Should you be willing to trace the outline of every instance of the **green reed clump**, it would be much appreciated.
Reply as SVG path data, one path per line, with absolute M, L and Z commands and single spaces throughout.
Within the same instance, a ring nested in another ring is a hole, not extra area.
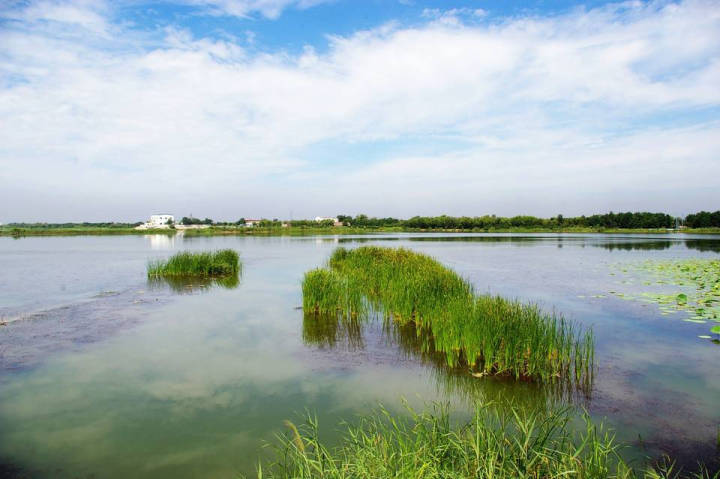
M 574 428 L 569 425 L 574 415 L 569 408 L 535 409 L 486 405 L 478 405 L 471 421 L 457 425 L 451 421 L 448 406 L 439 405 L 418 413 L 409 408 L 407 415 L 395 415 L 382 408 L 360 419 L 358 424 L 348 426 L 338 447 L 331 448 L 320 442 L 317 418 L 310 417 L 299 428 L 287 420 L 288 432 L 279 436 L 274 463 L 258 468 L 258 478 L 316 478 L 335 479 L 370 478 L 561 478 L 643 478 L 647 479 L 681 477 L 671 466 L 657 468 L 647 467 L 638 475 L 619 455 L 620 446 L 612 434 L 583 414 L 584 428 Z M 699 473 L 684 477 L 705 478 L 711 476 L 702 468 Z
M 238 253 L 233 250 L 226 249 L 213 252 L 180 252 L 167 259 L 152 260 L 148 264 L 147 269 L 148 277 L 196 276 L 202 277 L 225 276 L 237 275 L 240 271 L 241 267 Z
M 371 311 L 380 311 L 400 325 L 413 323 L 419 335 L 428 336 L 434 350 L 445 355 L 449 367 L 468 365 L 476 374 L 492 374 L 511 375 L 517 378 L 550 381 L 565 378 L 581 384 L 591 380 L 594 349 L 592 332 L 580 332 L 573 323 L 554 313 L 546 313 L 536 306 L 485 294 L 477 295 L 470 283 L 432 258 L 403 248 L 360 247 L 354 250 L 338 248 L 329 259 L 328 268 L 312 270 L 306 274 L 303 283 L 303 306 L 306 313 L 339 315 L 348 318 L 365 317 Z

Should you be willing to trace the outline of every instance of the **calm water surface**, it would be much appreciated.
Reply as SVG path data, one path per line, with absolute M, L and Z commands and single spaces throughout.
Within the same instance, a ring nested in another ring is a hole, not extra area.
M 461 416 L 472 398 L 511 397 L 523 404 L 554 400 L 578 403 L 618 432 L 618 439 L 634 445 L 626 454 L 631 458 L 669 452 L 685 463 L 717 460 L 716 440 L 720 423 L 720 346 L 698 339 L 710 326 L 684 322 L 681 315 L 661 316 L 656 305 L 626 301 L 606 294 L 618 286 L 610 266 L 649 259 L 720 258 L 720 237 L 587 235 L 421 235 L 399 234 L 367 237 L 251 237 L 171 238 L 163 236 L 0 238 L 0 332 L 0 477 L 234 477 L 252 472 L 285 419 L 301 420 L 306 410 L 317 414 L 329 441 L 335 439 L 338 422 L 368 411 L 380 402 L 399 411 L 402 397 L 417 407 L 434 400 L 451 401 Z M 471 280 L 478 290 L 535 302 L 595 330 L 597 374 L 590 397 L 564 397 L 528 384 L 452 375 L 414 354 L 413 348 L 374 323 L 358 331 L 318 330 L 303 325 L 300 284 L 304 271 L 322 265 L 336 246 L 354 247 L 367 243 L 411 248 L 431 255 Z M 231 247 L 240 253 L 245 269 L 238 287 L 232 289 L 194 285 L 173 288 L 145 281 L 145 262 L 183 250 L 205 250 Z

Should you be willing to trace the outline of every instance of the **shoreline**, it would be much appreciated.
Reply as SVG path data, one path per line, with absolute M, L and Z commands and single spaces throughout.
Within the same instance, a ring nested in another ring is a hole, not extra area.
M 502 234 L 513 233 L 524 234 L 533 233 L 544 234 L 548 233 L 555 234 L 648 234 L 660 236 L 666 235 L 713 234 L 720 234 L 720 228 L 686 228 L 679 230 L 657 229 L 586 228 L 527 228 L 443 229 L 431 229 L 393 227 L 359 227 L 345 226 L 314 228 L 310 227 L 238 227 L 212 226 L 207 228 L 189 229 L 146 229 L 102 227 L 52 228 L 41 227 L 33 228 L 0 227 L 0 236 L 19 238 L 31 236 L 94 236 L 117 235 L 151 235 L 160 234 L 170 236 L 181 235 L 190 237 L 201 236 L 303 236 L 326 235 L 369 235 L 381 233 L 449 233 L 458 234 L 469 233 Z

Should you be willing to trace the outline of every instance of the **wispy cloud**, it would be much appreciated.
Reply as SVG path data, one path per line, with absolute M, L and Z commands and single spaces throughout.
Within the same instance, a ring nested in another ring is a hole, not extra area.
M 148 35 L 124 28 L 102 4 L 37 4 L 7 13 L 0 39 L 0 202 L 34 197 L 15 213 L 15 219 L 66 215 L 65 209 L 37 200 L 47 195 L 66 198 L 78 215 L 92 215 L 100 203 L 125 216 L 138 215 L 155 200 L 172 209 L 198 203 L 212 214 L 233 216 L 224 206 L 228 197 L 259 215 L 282 216 L 292 204 L 297 216 L 330 209 L 401 215 L 426 212 L 473 213 L 580 213 L 605 209 L 621 197 L 626 208 L 683 209 L 703 206 L 717 196 L 720 89 L 720 11 L 716 3 L 692 0 L 680 3 L 625 3 L 550 17 L 516 17 L 490 23 L 438 22 L 434 14 L 425 25 L 408 28 L 394 24 L 331 39 L 327 54 L 308 48 L 296 57 L 285 52 L 249 54 L 238 41 L 197 38 L 178 26 Z M 214 2 L 241 15 L 252 9 L 272 18 L 278 5 L 308 6 L 305 2 Z M 334 145 L 321 158 L 315 154 L 322 143 Z
M 267 18 L 274 19 L 280 16 L 283 11 L 288 8 L 306 9 L 333 0 L 180 0 L 180 2 L 186 4 L 203 8 L 206 13 L 218 15 L 225 15 L 241 17 L 248 17 L 254 14 L 260 14 Z
M 105 17 L 109 10 L 104 0 L 82 0 L 75 2 L 71 2 L 56 0 L 44 0 L 46 1 L 33 2 L 26 5 L 20 3 L 8 6 L 4 9 L 0 8 L 0 14 L 4 19 L 14 21 L 25 27 L 41 24 L 51 24 L 58 33 L 62 31 L 73 31 L 79 28 L 81 32 L 91 32 L 103 35 L 107 34 L 110 28 L 109 24 Z
M 460 23 L 463 19 L 472 18 L 476 19 L 485 17 L 488 13 L 485 9 L 477 8 L 469 8 L 466 7 L 462 8 L 441 9 L 437 8 L 424 8 L 420 15 L 425 18 L 432 19 L 441 23 L 454 24 Z

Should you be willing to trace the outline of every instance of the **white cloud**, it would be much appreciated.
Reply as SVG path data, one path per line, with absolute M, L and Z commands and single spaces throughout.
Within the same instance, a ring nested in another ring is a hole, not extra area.
M 177 27 L 150 41 L 107 20 L 95 3 L 77 7 L 75 12 L 33 14 L 26 11 L 0 32 L 0 201 L 25 204 L 1 219 L 66 219 L 68 207 L 79 217 L 140 216 L 152 205 L 230 217 L 247 214 L 283 217 L 291 207 L 296 217 L 330 209 L 401 215 L 427 212 L 556 214 L 564 203 L 566 213 L 591 213 L 622 197 L 623 208 L 707 208 L 720 173 L 717 110 L 720 105 L 720 10 L 715 2 L 691 1 L 675 4 L 623 4 L 548 18 L 520 17 L 485 25 L 433 21 L 422 27 L 404 28 L 394 23 L 346 37 L 332 37 L 328 53 L 320 54 L 309 47 L 296 57 L 283 52 L 250 55 L 235 41 L 196 38 Z M 241 2 L 272 17 L 271 2 Z M 683 190 L 683 197 L 672 203 L 671 192 Z M 388 145 L 387 154 L 377 150 L 378 141 Z M 321 145 L 329 145 L 322 158 L 316 154 Z
M 213 14 L 243 17 L 248 17 L 255 13 L 259 13 L 268 18 L 274 19 L 280 16 L 283 10 L 292 7 L 300 9 L 306 9 L 322 3 L 326 3 L 332 0 L 180 0 L 187 4 L 206 8 L 208 12 Z
M 451 24 L 457 25 L 461 23 L 461 17 L 470 18 L 482 18 L 486 16 L 488 12 L 486 10 L 479 8 L 474 9 L 465 7 L 465 8 L 440 9 L 438 8 L 425 8 L 421 13 L 421 17 L 435 20 L 440 23 Z
M 507 208 L 511 211 L 544 214 L 566 211 L 580 215 L 588 212 L 583 206 L 591 199 L 600 199 L 605 210 L 626 210 L 628 204 L 641 209 L 688 212 L 698 207 L 696 202 L 701 199 L 714 206 L 718 198 L 716 174 L 720 173 L 717 156 L 720 151 L 720 122 L 709 127 L 664 129 L 659 131 L 649 131 L 604 142 L 598 139 L 580 134 L 559 135 L 552 132 L 524 130 L 527 135 L 526 144 L 518 144 L 514 141 L 491 144 L 484 142 L 461 151 L 431 156 L 400 156 L 370 165 L 334 182 L 331 190 L 340 196 L 343 191 L 357 192 L 354 200 L 363 205 L 379 195 L 385 202 L 411 205 L 405 214 L 418 215 L 442 214 L 448 211 L 468 215 L 489 213 Z M 369 184 L 374 186 L 369 190 L 362 187 Z
M 46 0 L 32 3 L 25 8 L 0 10 L 0 14 L 8 19 L 22 22 L 28 24 L 36 24 L 40 22 L 50 22 L 70 28 L 77 27 L 98 34 L 107 34 L 109 29 L 108 23 L 103 15 L 107 13 L 107 6 L 103 0 L 79 0 L 73 3 L 57 0 Z

